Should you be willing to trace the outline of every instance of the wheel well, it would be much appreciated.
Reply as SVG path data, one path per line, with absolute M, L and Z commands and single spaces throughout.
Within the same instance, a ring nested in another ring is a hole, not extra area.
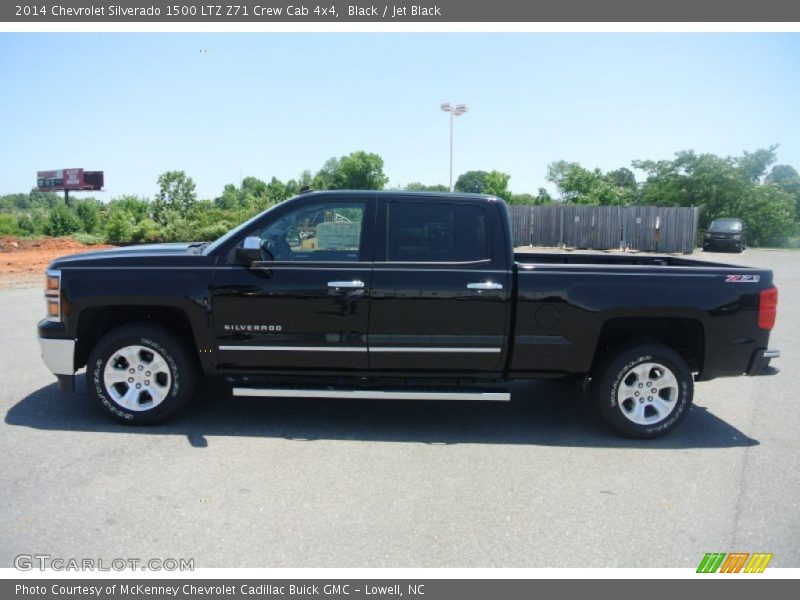
M 669 347 L 680 354 L 692 372 L 700 372 L 703 366 L 704 346 L 704 331 L 702 325 L 698 320 L 682 318 L 625 318 L 610 319 L 604 323 L 600 333 L 594 359 L 593 366 L 603 357 L 610 348 L 635 340 L 659 342 Z
M 119 306 L 88 308 L 82 311 L 78 322 L 76 352 L 76 367 L 80 368 L 86 365 L 90 353 L 99 340 L 110 331 L 125 324 L 138 321 L 147 321 L 157 323 L 177 334 L 190 345 L 190 348 L 196 348 L 196 341 L 188 317 L 184 311 L 176 307 L 156 306 L 123 305 Z

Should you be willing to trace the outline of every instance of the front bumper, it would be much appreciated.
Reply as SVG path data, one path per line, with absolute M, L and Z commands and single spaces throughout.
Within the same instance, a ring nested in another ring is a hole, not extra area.
M 749 367 L 746 373 L 749 376 L 755 376 L 772 375 L 777 374 L 779 370 L 769 365 L 772 358 L 780 358 L 780 350 L 761 348 L 754 351 Z
M 74 391 L 74 360 L 76 343 L 74 339 L 53 339 L 38 337 L 43 360 L 48 369 L 57 377 L 60 390 L 70 392 Z
M 711 238 L 704 241 L 704 245 L 709 246 L 727 248 L 732 248 L 739 247 L 743 244 L 741 239 L 726 238 Z

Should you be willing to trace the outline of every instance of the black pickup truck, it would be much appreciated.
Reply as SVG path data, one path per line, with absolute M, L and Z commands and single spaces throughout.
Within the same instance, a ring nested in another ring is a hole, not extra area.
M 131 424 L 157 423 L 188 404 L 202 375 L 224 375 L 237 396 L 403 399 L 509 400 L 508 381 L 537 378 L 573 379 L 590 391 L 609 424 L 623 435 L 652 438 L 672 430 L 688 414 L 695 380 L 776 372 L 768 363 L 780 353 L 767 345 L 776 318 L 777 294 L 770 271 L 657 255 L 514 254 L 506 205 L 498 198 L 480 195 L 341 191 L 304 193 L 261 213 L 212 243 L 147 245 L 80 254 L 56 259 L 46 271 L 47 317 L 37 325 L 43 358 L 64 391 L 74 391 L 75 372 L 85 366 L 87 390 L 110 415 Z

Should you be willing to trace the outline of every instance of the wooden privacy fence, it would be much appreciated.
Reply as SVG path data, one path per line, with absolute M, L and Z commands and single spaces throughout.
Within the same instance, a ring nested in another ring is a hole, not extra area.
M 542 206 L 516 205 L 509 207 L 514 246 L 561 247 L 604 250 L 609 249 L 627 249 L 654 252 L 677 253 L 692 253 L 696 245 L 699 209 L 694 207 L 618 206 L 565 205 Z

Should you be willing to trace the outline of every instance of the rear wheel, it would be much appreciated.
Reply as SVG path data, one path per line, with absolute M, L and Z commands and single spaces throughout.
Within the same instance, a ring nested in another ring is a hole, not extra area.
M 616 348 L 596 369 L 597 375 L 593 383 L 593 395 L 607 423 L 616 431 L 628 437 L 643 438 L 656 438 L 674 429 L 688 413 L 693 397 L 693 381 L 691 372 L 682 357 L 671 349 L 658 343 L 635 343 Z
M 190 352 L 185 343 L 171 331 L 156 324 L 141 322 L 126 325 L 112 331 L 100 340 L 92 352 L 87 368 L 87 382 L 90 393 L 112 417 L 129 424 L 152 424 L 164 421 L 188 404 L 194 393 L 197 377 L 197 368 Z

